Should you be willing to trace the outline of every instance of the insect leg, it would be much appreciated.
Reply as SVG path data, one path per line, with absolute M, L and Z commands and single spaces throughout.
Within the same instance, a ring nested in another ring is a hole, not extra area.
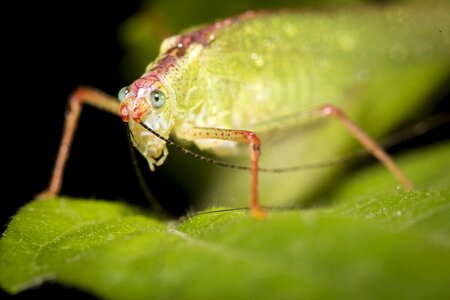
M 342 110 L 335 106 L 330 104 L 325 104 L 312 111 L 313 113 L 317 113 L 321 116 L 326 117 L 334 117 L 342 123 L 348 130 L 367 150 L 370 153 L 374 156 L 397 178 L 400 183 L 404 186 L 405 190 L 409 191 L 413 189 L 413 185 L 400 169 L 390 156 L 371 138 L 348 117 Z
M 266 218 L 266 212 L 260 205 L 258 199 L 258 165 L 260 154 L 260 140 L 254 132 L 243 130 L 239 130 L 215 128 L 194 127 L 187 129 L 182 133 L 184 137 L 191 140 L 196 139 L 217 139 L 221 140 L 241 142 L 249 145 L 251 167 L 251 181 L 250 204 L 251 213 L 255 218 L 262 219 Z
M 117 115 L 119 116 L 119 110 L 120 104 L 115 98 L 91 87 L 78 87 L 69 98 L 67 112 L 66 110 L 65 122 L 60 145 L 50 181 L 48 188 L 39 194 L 37 198 L 44 199 L 53 197 L 60 192 L 64 170 L 69 154 L 70 149 L 77 126 L 82 107 L 82 104 L 87 104 L 98 108 Z

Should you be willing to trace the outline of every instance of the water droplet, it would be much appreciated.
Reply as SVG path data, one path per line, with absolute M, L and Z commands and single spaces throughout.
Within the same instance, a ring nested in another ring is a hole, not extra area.
M 264 60 L 261 56 L 256 53 L 252 52 L 250 56 L 254 63 L 255 63 L 257 67 L 262 67 L 264 64 Z
M 402 214 L 402 212 L 400 211 L 396 211 L 396 216 L 401 216 Z

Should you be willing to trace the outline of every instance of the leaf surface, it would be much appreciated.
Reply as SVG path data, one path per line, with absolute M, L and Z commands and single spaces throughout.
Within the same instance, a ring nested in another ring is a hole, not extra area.
M 450 277 L 450 195 L 448 184 L 450 160 L 448 156 L 450 144 L 444 143 L 401 157 L 400 163 L 420 185 L 414 192 L 407 193 L 399 191 L 389 192 L 373 188 L 375 183 L 381 186 L 392 184 L 392 179 L 377 167 L 371 168 L 349 180 L 336 191 L 333 205 L 307 210 L 271 211 L 268 221 L 253 220 L 243 211 L 202 214 L 178 221 L 159 221 L 139 210 L 122 203 L 61 198 L 50 201 L 34 201 L 23 207 L 10 223 L 0 242 L 0 285 L 12 294 L 50 279 L 110 299 L 165 298 L 189 299 L 208 298 L 227 299 L 231 297 L 272 299 L 277 298 L 314 298 L 318 299 L 379 298 L 445 299 L 449 296 L 448 281 Z M 355 185 L 361 188 L 356 192 L 352 192 Z

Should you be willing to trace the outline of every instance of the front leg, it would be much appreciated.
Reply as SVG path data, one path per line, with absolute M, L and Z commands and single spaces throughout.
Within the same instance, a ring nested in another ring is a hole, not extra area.
M 83 104 L 87 104 L 108 112 L 119 116 L 119 110 L 120 104 L 115 98 L 104 93 L 96 89 L 89 87 L 78 87 L 71 96 L 68 103 L 68 107 L 66 113 L 64 128 L 59 149 L 48 188 L 37 196 L 40 199 L 49 199 L 59 194 L 61 188 L 64 171 L 76 129 Z
M 258 166 L 260 154 L 260 140 L 254 132 L 243 130 L 215 128 L 193 127 L 184 129 L 181 134 L 185 138 L 189 140 L 204 139 L 215 139 L 245 143 L 249 145 L 251 167 L 251 181 L 250 204 L 251 215 L 258 219 L 262 219 L 266 218 L 266 212 L 260 205 L 258 199 Z

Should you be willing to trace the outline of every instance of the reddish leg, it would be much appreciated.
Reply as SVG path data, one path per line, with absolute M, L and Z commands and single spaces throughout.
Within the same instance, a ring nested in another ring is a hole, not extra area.
M 254 132 L 242 130 L 225 129 L 215 128 L 202 128 L 196 127 L 194 128 L 187 129 L 182 132 L 183 137 L 190 140 L 197 139 L 217 139 L 221 140 L 241 142 L 249 145 L 251 168 L 251 181 L 250 204 L 251 215 L 258 219 L 266 219 L 266 212 L 260 205 L 258 199 L 258 165 L 260 154 L 260 140 Z
M 117 115 L 119 116 L 119 110 L 120 104 L 116 99 L 100 91 L 90 87 L 78 87 L 71 96 L 69 100 L 62 137 L 59 149 L 48 188 L 39 194 L 37 198 L 44 199 L 54 197 L 60 192 L 64 170 L 69 154 L 70 149 L 77 126 L 82 107 L 82 104 L 87 104 Z
M 403 173 L 400 169 L 388 154 L 373 140 L 361 129 L 341 110 L 337 107 L 329 104 L 325 104 L 313 112 L 318 112 L 321 116 L 330 117 L 328 116 L 336 117 L 349 131 L 369 152 L 373 155 L 396 177 L 400 183 L 404 186 L 405 190 L 409 191 L 413 189 L 413 185 Z

